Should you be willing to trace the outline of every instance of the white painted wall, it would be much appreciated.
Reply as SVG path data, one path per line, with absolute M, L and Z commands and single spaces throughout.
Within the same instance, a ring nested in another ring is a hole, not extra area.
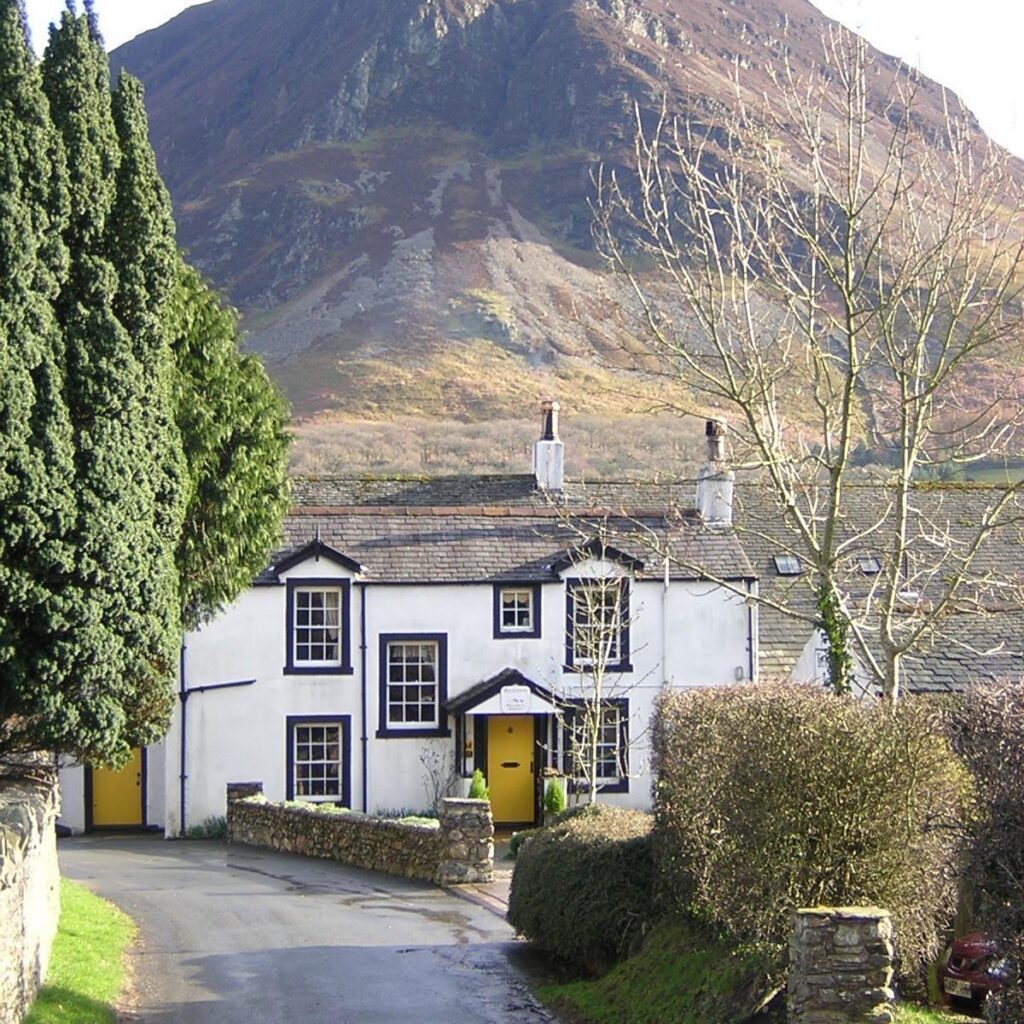
M 81 766 L 69 761 L 62 761 L 59 772 L 60 807 L 57 823 L 68 828 L 75 833 L 81 833 L 85 828 L 84 771 Z
M 809 637 L 789 677 L 793 682 L 812 683 L 825 686 L 828 678 L 827 645 L 825 636 L 820 630 L 814 630 Z M 874 685 L 860 658 L 854 653 L 854 675 L 856 691 L 855 695 L 860 697 L 877 696 L 881 691 Z
M 363 810 L 360 617 L 363 588 L 347 571 L 323 559 L 291 568 L 286 577 L 351 579 L 351 625 L 352 675 L 286 675 L 286 586 L 252 587 L 214 621 L 186 637 L 185 684 L 189 690 L 252 679 L 253 685 L 191 693 L 187 702 L 186 827 L 225 813 L 225 787 L 228 782 L 261 781 L 268 798 L 284 799 L 286 783 L 286 718 L 290 715 L 350 716 L 351 731 L 351 799 L 354 808 Z M 494 638 L 492 584 L 366 585 L 366 694 L 367 810 L 427 807 L 430 789 L 422 758 L 429 749 L 454 752 L 454 727 L 449 738 L 379 738 L 380 634 L 446 633 L 449 699 L 510 667 L 559 695 L 580 694 L 581 676 L 565 670 L 565 583 L 556 580 L 541 586 L 541 638 Z M 749 663 L 749 610 L 741 598 L 705 583 L 655 580 L 631 580 L 631 672 L 607 676 L 606 696 L 626 696 L 630 703 L 630 792 L 606 795 L 607 802 L 633 806 L 650 806 L 648 726 L 653 703 L 666 681 L 669 686 L 695 686 L 735 682 L 740 667 L 746 679 Z M 149 754 L 149 816 L 172 836 L 180 833 L 179 797 L 181 704 L 165 742 Z M 65 783 L 65 822 L 84 824 L 80 780 L 70 775 Z M 584 563 L 565 572 L 568 579 L 605 571 L 606 565 Z

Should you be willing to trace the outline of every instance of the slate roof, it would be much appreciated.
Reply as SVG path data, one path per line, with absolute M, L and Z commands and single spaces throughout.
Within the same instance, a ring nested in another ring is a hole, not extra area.
M 662 577 L 664 552 L 670 555 L 672 578 L 758 579 L 761 593 L 813 617 L 814 604 L 809 575 L 780 577 L 772 556 L 801 550 L 771 495 L 747 483 L 736 486 L 733 530 L 707 530 L 693 510 L 694 482 L 660 483 L 613 481 L 569 483 L 557 502 L 536 488 L 533 475 L 466 475 L 430 478 L 361 479 L 333 477 L 300 478 L 294 481 L 294 506 L 284 524 L 284 544 L 256 583 L 276 583 L 275 568 L 316 539 L 363 566 L 365 580 L 386 583 L 541 581 L 556 578 L 559 559 L 598 533 L 624 557 L 638 560 L 640 576 Z M 941 631 L 905 660 L 908 689 L 927 692 L 959 689 L 977 679 L 1024 677 L 1024 511 L 1014 507 L 1010 525 L 993 533 L 973 566 L 988 581 L 942 620 Z M 944 576 L 956 569 L 977 524 L 1003 492 L 993 487 L 955 485 L 922 487 L 914 494 L 910 552 L 922 598 L 941 587 Z M 884 557 L 884 539 L 892 511 L 888 491 L 878 484 L 853 484 L 846 489 L 840 533 L 850 555 L 844 585 L 859 601 L 867 599 L 873 581 L 856 566 L 857 555 Z M 789 676 L 811 635 L 812 625 L 763 604 L 759 608 L 759 669 L 762 676 Z
M 908 690 L 926 692 L 961 689 L 977 680 L 1024 677 L 1024 513 L 1016 499 L 1007 509 L 1007 524 L 991 534 L 973 561 L 971 571 L 977 581 L 964 591 L 964 597 L 940 622 L 938 632 L 904 660 Z M 961 569 L 978 525 L 1006 493 L 998 487 L 931 484 L 914 491 L 908 534 L 910 538 L 908 567 L 918 599 L 926 603 L 941 592 L 948 576 Z M 812 617 L 814 610 L 811 574 L 789 577 L 779 575 L 772 556 L 780 553 L 801 553 L 801 545 L 784 523 L 781 510 L 770 495 L 754 486 L 737 486 L 734 513 L 739 535 L 765 597 Z M 863 574 L 855 558 L 870 554 L 885 562 L 885 535 L 892 522 L 891 493 L 881 485 L 855 484 L 847 488 L 840 528 L 840 542 L 850 543 L 842 583 L 847 592 L 863 604 L 869 598 L 874 577 Z M 789 676 L 803 651 L 814 627 L 763 603 L 759 607 L 759 666 L 762 676 Z M 913 607 L 908 603 L 906 623 L 913 619 Z
M 735 580 L 752 578 L 750 563 L 732 532 L 707 530 L 692 509 L 693 485 L 611 482 L 570 484 L 556 502 L 537 488 L 531 475 L 364 480 L 336 478 L 308 478 L 294 481 L 294 505 L 284 523 L 284 544 L 256 583 L 275 583 L 277 566 L 315 538 L 363 566 L 368 581 L 388 583 L 514 581 L 527 582 L 557 579 L 559 560 L 597 535 L 626 558 L 639 562 L 639 575 L 663 576 L 663 552 L 671 556 L 673 578 L 699 578 L 708 575 Z

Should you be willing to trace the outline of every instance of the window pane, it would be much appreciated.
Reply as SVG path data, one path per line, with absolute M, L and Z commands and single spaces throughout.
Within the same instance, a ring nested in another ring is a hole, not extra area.
M 532 606 L 533 602 L 533 590 L 513 588 L 501 589 L 500 596 L 500 623 L 502 629 L 511 631 L 531 629 L 533 620 Z
M 339 588 L 304 588 L 294 591 L 295 610 L 293 626 L 293 646 L 295 663 L 339 665 L 341 657 L 340 609 L 341 605 L 341 592 Z
M 387 653 L 388 705 L 387 717 L 390 724 L 422 724 L 431 725 L 437 723 L 437 670 L 439 646 L 436 642 L 405 642 L 397 641 L 389 644 Z
M 295 797 L 299 798 L 332 800 L 341 796 L 342 767 L 341 762 L 341 727 L 335 724 L 318 724 L 296 725 L 293 735 L 293 772 Z
M 609 663 L 621 660 L 622 608 L 623 594 L 619 580 L 580 584 L 573 592 L 573 622 L 572 643 L 575 663 L 580 664 Z

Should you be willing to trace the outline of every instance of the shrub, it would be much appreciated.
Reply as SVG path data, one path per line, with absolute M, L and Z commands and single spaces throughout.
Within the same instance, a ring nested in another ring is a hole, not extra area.
M 1024 1019 L 1024 978 L 1020 967 L 1024 962 L 1024 936 L 1018 935 L 1015 939 L 1010 941 L 1006 947 L 1008 970 L 1005 986 L 1002 991 L 990 994 L 985 1002 L 984 1011 L 986 1024 L 1020 1024 Z
M 896 705 L 834 696 L 820 689 L 786 684 L 768 684 L 667 694 L 660 700 L 654 721 L 655 797 L 655 860 L 668 907 L 693 912 L 744 941 L 766 942 L 781 949 L 789 938 L 791 909 L 804 905 L 880 904 L 893 912 L 899 952 L 908 968 L 938 952 L 941 930 L 955 904 L 953 869 L 957 827 L 969 788 L 966 775 L 949 746 L 938 710 L 908 697 Z
M 567 807 L 564 779 L 559 778 L 550 778 L 546 784 L 543 803 L 545 812 L 550 815 L 561 814 Z
M 411 820 L 433 820 L 436 824 L 439 820 L 438 811 L 427 808 L 420 809 L 409 807 L 388 808 L 384 807 L 376 810 L 373 816 L 386 819 Z
M 653 863 L 650 844 L 651 816 L 640 812 L 596 805 L 532 836 L 528 842 L 519 847 L 511 885 L 508 918 L 517 931 L 540 947 L 597 974 L 637 948 L 652 919 Z
M 1024 933 L 1024 685 L 1018 683 L 978 686 L 949 708 L 951 742 L 976 780 L 976 812 L 969 831 L 969 849 L 966 876 L 977 893 L 979 924 L 1007 941 Z
M 209 816 L 199 823 L 189 827 L 186 834 L 189 839 L 205 839 L 224 840 L 227 836 L 227 821 L 225 816 Z
M 307 811 L 320 814 L 341 815 L 349 815 L 353 813 L 350 809 L 344 806 L 330 802 L 318 802 L 299 800 L 286 800 L 280 805 L 286 808 Z
M 1005 989 L 987 1000 L 985 1011 L 989 1024 L 1017 1024 L 1024 1019 L 1024 990 L 1021 986 L 1024 963 L 1024 683 L 1005 683 L 976 687 L 950 706 L 949 715 L 951 742 L 976 780 L 976 808 L 968 835 L 968 850 L 965 877 L 974 893 L 979 927 L 998 938 L 1008 960 L 1009 976 Z
M 479 769 L 475 769 L 473 773 L 470 784 L 468 795 L 470 799 L 480 799 L 489 800 L 489 792 L 483 772 Z
M 537 833 L 538 829 L 527 829 L 518 831 L 512 833 L 509 842 L 509 856 L 514 860 L 517 856 L 519 850 L 523 843 Z

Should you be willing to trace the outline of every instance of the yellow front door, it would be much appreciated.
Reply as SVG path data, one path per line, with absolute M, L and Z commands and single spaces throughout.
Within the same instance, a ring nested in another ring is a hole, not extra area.
M 495 715 L 488 718 L 488 768 L 487 777 L 493 817 L 496 823 L 533 823 L 535 816 L 533 757 L 534 759 L 534 719 L 528 715 L 511 716 Z
M 116 771 L 107 769 L 92 769 L 92 823 L 94 827 L 114 826 L 129 827 L 143 825 L 142 751 L 136 747 L 124 768 Z

